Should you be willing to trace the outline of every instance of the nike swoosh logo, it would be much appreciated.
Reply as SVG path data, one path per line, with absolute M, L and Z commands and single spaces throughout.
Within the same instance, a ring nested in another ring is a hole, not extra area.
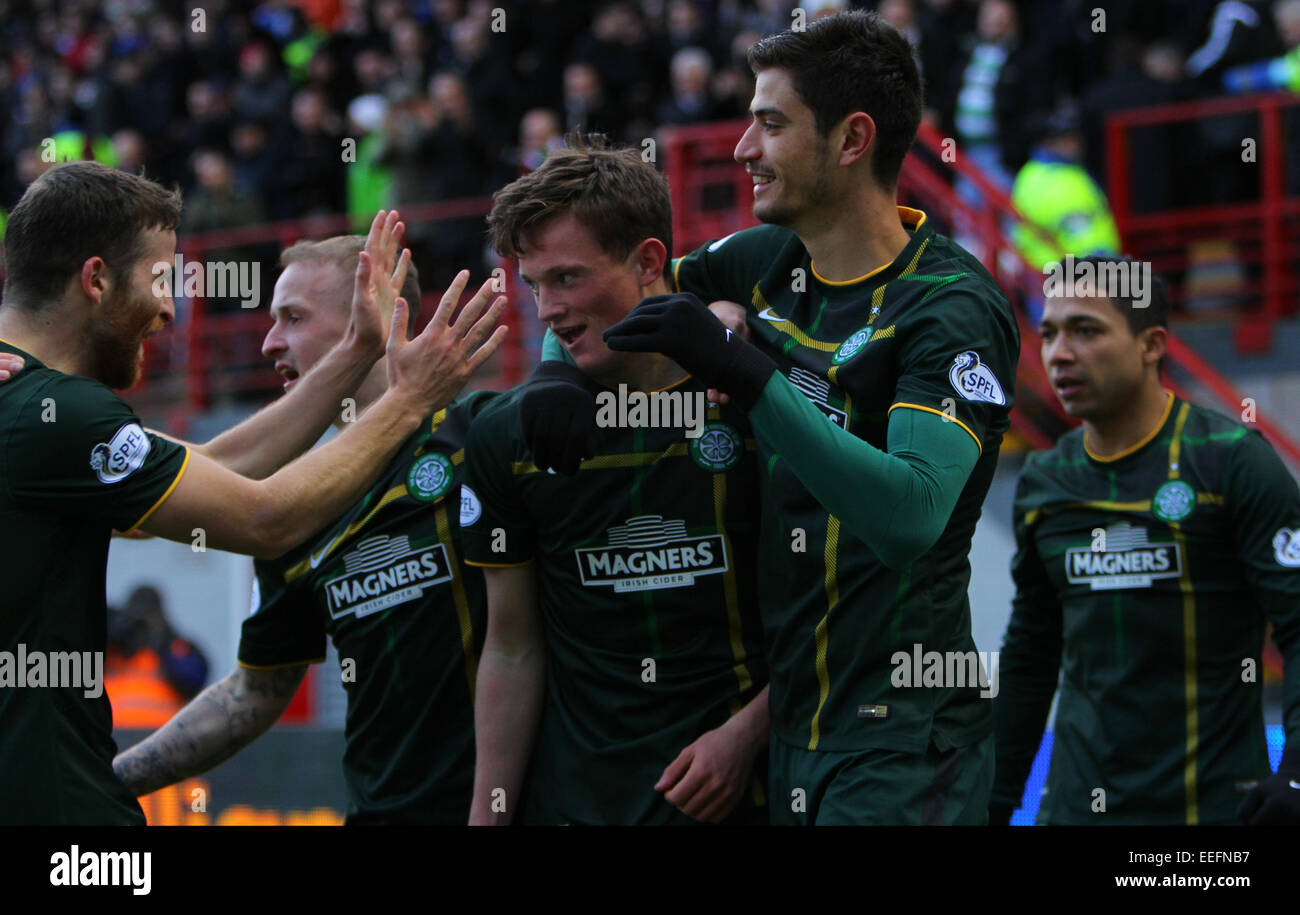
M 334 538 L 324 549 L 317 553 L 312 553 L 309 559 L 309 565 L 312 570 L 315 570 L 328 553 L 337 545 L 342 536 L 342 534 Z
M 1289 781 L 1289 786 L 1294 789 L 1300 790 L 1300 782 L 1297 782 L 1294 778 Z
M 761 311 L 758 316 L 766 321 L 777 322 L 784 321 L 784 318 L 772 311 L 770 306 Z

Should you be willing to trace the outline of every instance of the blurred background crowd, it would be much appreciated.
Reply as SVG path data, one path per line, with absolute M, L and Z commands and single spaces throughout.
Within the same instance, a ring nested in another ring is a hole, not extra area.
M 636 145 L 662 127 L 744 117 L 752 87 L 744 49 L 797 20 L 848 7 L 875 8 L 913 41 L 927 87 L 927 117 L 1008 189 L 1047 123 L 1077 127 L 1083 166 L 1104 185 L 1101 124 L 1108 111 L 1254 88 L 1300 76 L 1300 0 L 1135 0 L 1100 5 L 1091 0 L 881 0 L 874 2 L 811 0 L 799 8 L 780 0 L 441 0 L 214 0 L 192 4 L 143 0 L 0 0 L 0 206 L 9 209 L 40 170 L 65 157 L 90 157 L 182 186 L 186 193 L 184 233 L 348 211 L 365 223 L 376 208 L 486 195 L 533 166 L 571 129 L 599 130 Z M 1240 132 L 1219 122 L 1216 135 L 1187 140 L 1166 130 L 1147 137 L 1152 153 L 1134 175 L 1138 209 L 1173 204 L 1193 185 L 1204 203 L 1230 200 L 1251 190 L 1216 178 L 1215 157 L 1238 157 Z M 481 223 L 446 221 L 411 230 L 418 260 L 436 288 L 458 266 L 481 264 Z M 1200 148 L 1201 156 L 1169 156 L 1172 146 Z

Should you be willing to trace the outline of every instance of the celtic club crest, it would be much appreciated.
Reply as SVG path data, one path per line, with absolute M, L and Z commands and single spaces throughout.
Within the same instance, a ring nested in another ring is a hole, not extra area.
M 419 501 L 432 502 L 442 497 L 451 484 L 454 474 L 454 468 L 450 459 L 441 454 L 428 454 L 418 459 L 412 466 L 408 474 L 407 485 L 408 494 Z
M 743 439 L 737 430 L 728 424 L 714 421 L 706 423 L 700 436 L 692 441 L 690 448 L 691 456 L 700 467 L 714 473 L 724 472 L 734 467 L 741 457 L 744 447 Z

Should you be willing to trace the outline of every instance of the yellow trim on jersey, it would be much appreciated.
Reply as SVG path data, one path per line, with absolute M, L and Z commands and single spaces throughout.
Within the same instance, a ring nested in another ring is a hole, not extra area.
M 270 665 L 255 665 L 247 663 L 237 659 L 237 666 L 250 670 L 267 671 L 283 669 L 294 667 L 320 663 L 324 662 L 327 659 L 323 656 L 314 659 Z
M 685 456 L 689 454 L 689 442 L 678 442 L 659 452 L 643 452 L 603 455 L 581 460 L 580 470 L 604 469 L 647 466 L 662 458 Z M 511 462 L 512 474 L 516 476 L 544 472 L 533 462 L 527 461 Z M 748 438 L 743 442 L 746 451 L 756 451 L 756 439 Z
M 826 279 L 819 274 L 815 266 L 815 262 L 810 257 L 810 265 L 813 275 L 823 284 L 831 286 L 847 286 L 867 280 L 894 264 L 893 260 L 861 276 L 846 281 L 834 281 Z M 911 227 L 913 231 L 918 230 L 925 221 L 927 215 L 922 211 L 907 207 L 896 206 L 901 223 L 905 225 L 912 219 L 916 223 Z M 913 260 L 908 272 L 915 269 L 915 265 L 922 251 L 929 240 L 927 239 Z
M 828 342 L 817 340 L 807 335 L 804 331 L 791 321 L 784 319 L 773 321 L 766 319 L 762 319 L 768 324 L 796 340 L 802 346 L 823 352 L 834 352 L 840 348 L 843 342 Z
M 673 260 L 673 271 L 672 269 L 674 288 L 674 292 L 681 292 L 681 288 L 678 276 L 681 264 L 685 257 L 684 255 Z
M 470 699 L 474 699 L 477 669 L 477 660 L 475 656 L 473 622 L 470 616 L 470 610 L 462 576 L 453 572 L 459 561 L 451 534 L 446 501 L 437 503 L 435 518 L 439 538 L 446 551 L 452 574 L 451 582 L 453 599 L 459 627 L 469 689 Z
M 1198 825 L 1199 819 L 1197 780 L 1199 756 L 1199 728 L 1197 660 L 1196 600 L 1188 559 L 1186 537 L 1182 531 L 1180 521 L 1168 522 L 1179 550 L 1184 557 L 1178 583 L 1183 596 L 1183 625 L 1186 757 L 1184 776 L 1187 825 Z M 1176 420 L 1169 452 L 1169 480 L 1178 480 L 1181 448 L 1181 435 L 1190 410 L 1190 403 L 1183 402 Z
M 467 558 L 463 561 L 467 565 L 483 568 L 517 568 L 529 565 L 535 561 L 531 558 L 522 562 L 516 563 L 491 563 L 474 561 Z
M 819 718 L 829 693 L 828 642 L 828 632 L 829 618 L 838 602 L 837 557 L 840 521 L 833 515 L 828 515 L 828 519 L 824 552 L 825 573 L 824 584 L 827 596 L 827 612 L 815 627 L 815 642 L 816 648 L 815 663 L 819 689 L 818 703 L 811 720 L 809 750 L 817 750 L 820 738 Z
M 326 547 L 319 555 L 313 553 L 285 572 L 285 584 L 291 583 L 312 569 L 312 559 L 314 558 L 317 565 L 321 562 L 338 547 L 358 532 L 383 508 L 395 500 L 407 495 L 406 485 L 400 485 L 389 490 L 365 516 L 348 527 L 330 543 Z
M 166 490 L 138 521 L 127 530 L 120 533 L 127 534 L 132 533 L 148 520 L 152 515 L 174 491 L 187 469 L 191 454 L 190 448 L 186 447 L 184 459 L 180 468 L 173 480 Z
M 873 292 L 871 308 L 868 318 L 869 327 L 875 322 L 883 305 L 883 298 L 889 283 L 879 285 Z M 922 255 L 928 246 L 930 239 L 926 239 L 919 247 L 913 258 L 900 274 L 898 278 L 910 275 L 915 271 Z M 838 383 L 837 377 L 840 366 L 833 364 L 827 372 L 828 379 L 833 383 Z M 884 330 L 879 334 L 873 333 L 868 343 L 886 336 Z M 886 329 L 889 336 L 893 337 L 895 325 L 891 324 Z M 922 221 L 925 216 L 922 212 Z M 917 213 L 921 211 L 911 211 Z
M 742 626 L 739 607 L 735 566 L 734 547 L 725 526 L 727 489 L 726 484 L 726 472 L 713 473 L 713 486 L 715 517 L 715 525 L 723 540 L 724 546 L 732 556 L 723 578 L 725 600 L 731 648 L 737 663 L 732 667 L 738 679 L 739 690 L 743 693 L 753 685 L 752 677 L 747 668 Z
M 895 409 L 900 407 L 932 413 L 941 416 L 946 420 L 957 424 L 969 433 L 979 448 L 979 452 L 982 456 L 982 445 L 980 440 L 964 422 L 939 410 L 926 406 L 905 402 L 895 402 L 887 412 L 887 416 Z
M 1083 445 L 1086 455 L 1097 462 L 1106 463 L 1117 461 L 1132 454 L 1146 445 L 1156 436 L 1163 427 L 1169 416 L 1174 400 L 1173 392 L 1164 388 L 1167 400 L 1160 419 L 1151 431 L 1134 444 L 1111 456 L 1105 457 L 1097 455 L 1088 447 L 1086 428 L 1083 434 Z

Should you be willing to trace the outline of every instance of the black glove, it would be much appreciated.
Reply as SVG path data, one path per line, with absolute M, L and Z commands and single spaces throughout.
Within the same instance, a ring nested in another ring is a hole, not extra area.
M 647 297 L 622 320 L 605 331 L 603 337 L 609 348 L 618 351 L 657 352 L 668 357 L 707 386 L 728 394 L 740 409 L 748 411 L 754 407 L 765 385 L 777 368 L 774 361 L 724 326 L 696 296 L 688 293 Z
M 1245 825 L 1300 825 L 1300 741 L 1288 740 L 1277 772 L 1255 785 L 1248 793 L 1237 811 L 1237 817 Z
M 520 405 L 523 437 L 537 467 L 568 475 L 577 474 L 581 459 L 593 457 L 597 410 L 594 393 L 586 376 L 574 366 L 561 361 L 543 361 L 523 389 Z
M 989 808 L 989 826 L 1009 826 L 1014 809 L 1014 805 L 990 803 Z

